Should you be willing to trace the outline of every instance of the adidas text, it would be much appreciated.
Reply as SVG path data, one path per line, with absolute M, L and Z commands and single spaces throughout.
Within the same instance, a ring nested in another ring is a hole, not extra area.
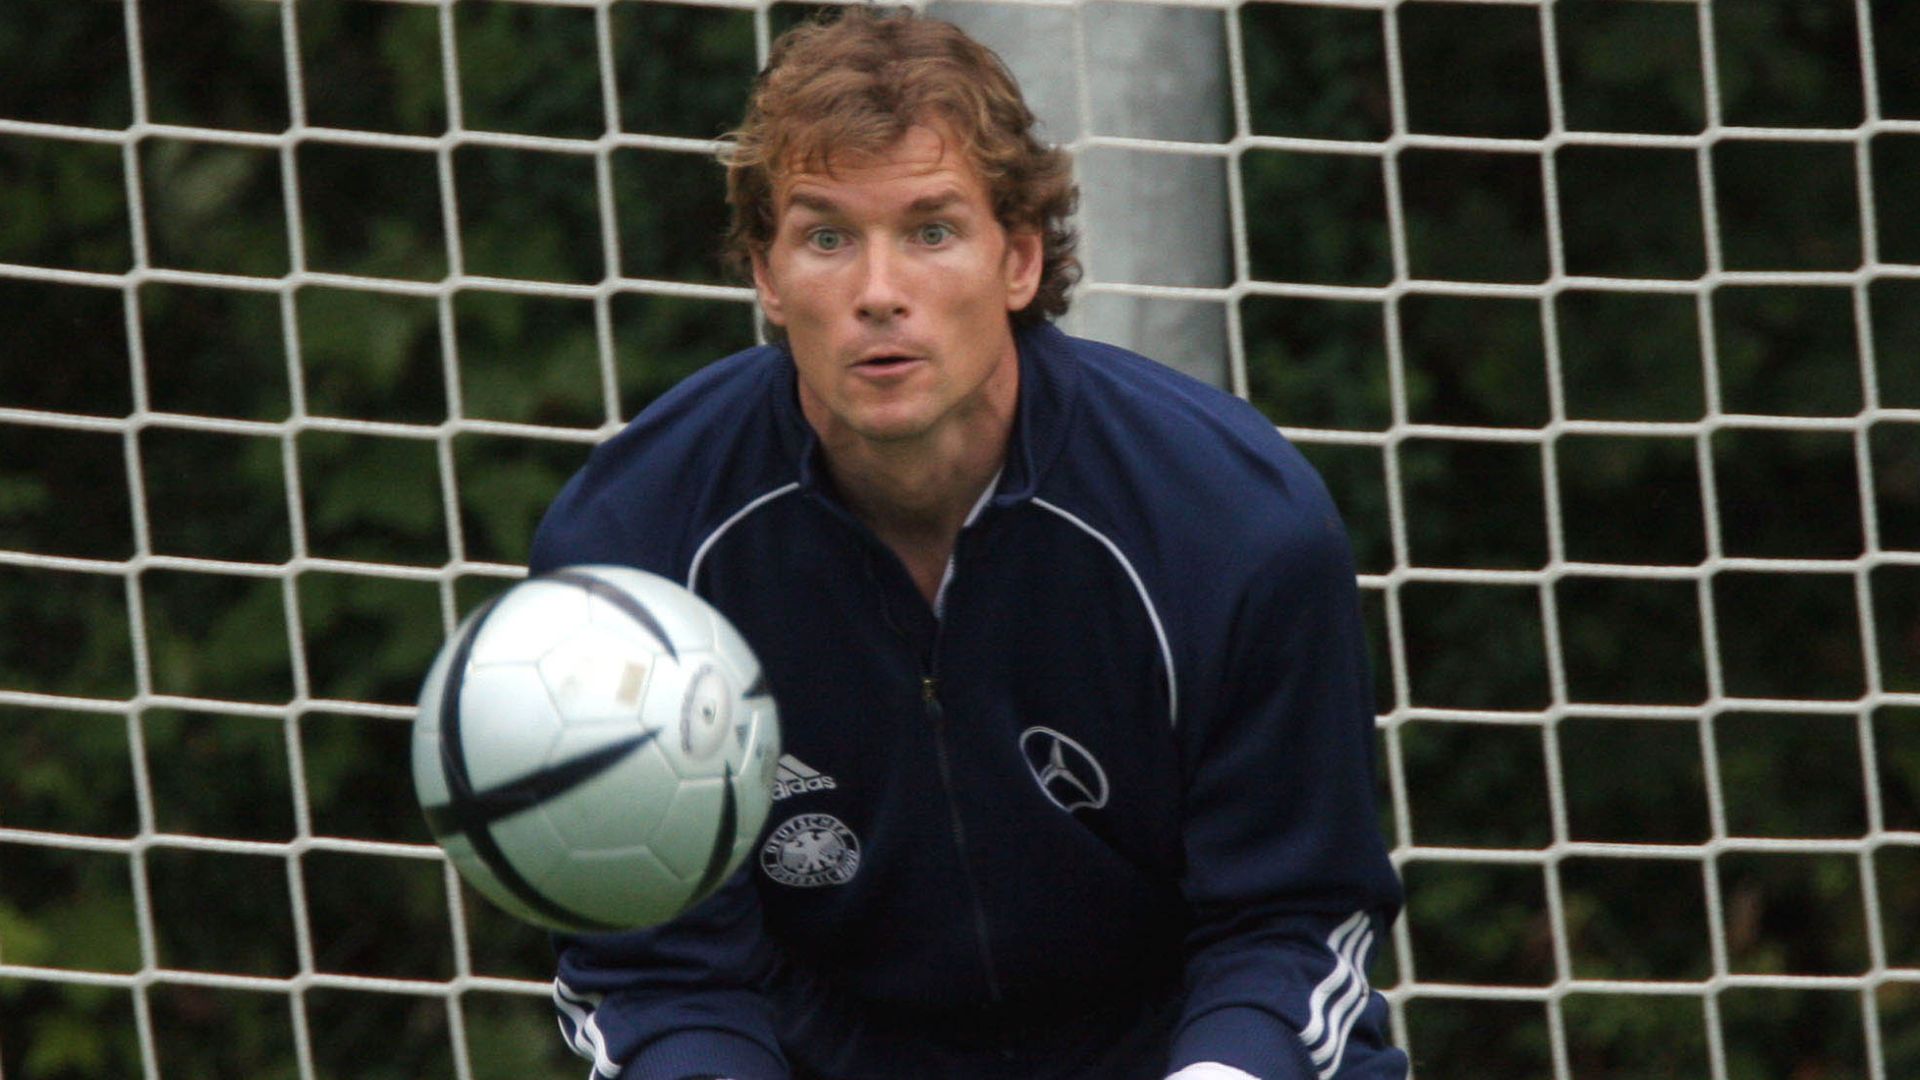
M 777 780 L 773 788 L 772 797 L 776 802 L 792 795 L 836 789 L 837 785 L 833 778 L 826 776 L 814 776 L 812 777 Z

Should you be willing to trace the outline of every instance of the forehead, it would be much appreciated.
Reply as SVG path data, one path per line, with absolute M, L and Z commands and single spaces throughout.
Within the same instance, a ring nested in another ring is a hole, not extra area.
M 985 200 L 987 191 L 976 167 L 962 149 L 961 143 L 941 126 L 914 125 L 884 150 L 829 152 L 775 176 L 775 207 L 781 211 L 798 201 L 831 200 L 848 195 L 883 197 L 893 191 L 911 199 L 934 188 L 955 188 L 963 198 Z

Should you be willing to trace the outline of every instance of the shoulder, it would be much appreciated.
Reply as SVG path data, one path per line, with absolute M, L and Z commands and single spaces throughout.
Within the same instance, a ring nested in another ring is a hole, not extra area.
M 1320 475 L 1271 422 L 1247 402 L 1129 351 L 1089 342 L 1074 342 L 1078 388 L 1067 437 L 1037 496 L 1104 537 L 1136 574 L 1136 582 L 1165 628 L 1171 668 L 1179 673 L 1182 716 L 1212 717 L 1249 666 L 1263 671 L 1282 644 L 1305 655 L 1308 649 L 1347 650 L 1357 609 L 1355 576 L 1347 533 Z
M 1346 558 L 1346 536 L 1333 501 L 1317 471 L 1275 425 L 1248 402 L 1157 362 L 1116 346 L 1069 338 L 1080 364 L 1077 415 L 1060 464 L 1082 498 L 1140 503 L 1139 519 L 1159 543 L 1245 553 L 1290 551 L 1311 561 Z
M 777 416 L 767 403 L 784 388 L 784 353 L 764 345 L 716 361 L 675 385 L 594 451 L 549 507 L 536 534 L 529 564 L 536 573 L 562 565 L 599 561 L 632 564 L 677 578 L 687 541 L 714 514 L 722 516 L 774 485 L 786 469 Z

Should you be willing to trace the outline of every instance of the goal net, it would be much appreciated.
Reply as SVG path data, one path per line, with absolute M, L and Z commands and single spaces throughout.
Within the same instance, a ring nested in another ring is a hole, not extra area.
M 1276 0 L 942 2 L 955 17 L 1029 18 L 1059 43 L 1025 79 L 1057 86 L 1048 123 L 1088 178 L 1088 279 L 1075 295 L 1089 327 L 1175 351 L 1263 409 L 1326 476 L 1353 534 L 1376 669 L 1382 819 L 1410 901 L 1372 972 L 1419 1077 L 1920 1076 L 1920 209 L 1920 6 L 1888 0 Z M 0 10 L 0 702 L 0 1075 L 15 1080 L 123 1077 L 559 1078 L 583 1071 L 552 1031 L 546 940 L 466 891 L 426 836 L 405 769 L 410 703 L 429 659 L 458 616 L 520 576 L 536 516 L 593 444 L 690 370 L 756 339 L 751 298 L 712 257 L 726 217 L 713 155 L 774 35 L 809 10 L 793 4 L 611 0 L 75 0 Z M 1116 27 L 1155 21 L 1123 60 Z

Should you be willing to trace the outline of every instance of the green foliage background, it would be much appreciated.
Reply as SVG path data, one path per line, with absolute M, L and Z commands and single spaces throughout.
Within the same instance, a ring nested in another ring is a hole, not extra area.
M 605 301 L 512 288 L 513 281 L 594 285 L 610 275 L 703 285 L 727 282 L 712 252 L 725 222 L 718 166 L 692 151 L 620 147 L 599 176 L 590 157 L 491 144 L 299 140 L 289 153 L 150 130 L 129 151 L 70 131 L 0 129 L 0 410 L 0 467 L 0 552 L 75 559 L 55 566 L 0 559 L 0 689 L 90 699 L 101 709 L 0 704 L 0 828 L 124 841 L 150 832 L 281 844 L 316 837 L 427 844 L 406 774 L 405 707 L 447 623 L 504 581 L 478 572 L 451 586 L 353 573 L 356 560 L 419 568 L 522 561 L 536 518 L 603 425 L 626 417 L 698 365 L 752 342 L 745 303 L 624 291 Z M 1412 277 L 1537 285 L 1551 274 L 1693 280 L 1709 269 L 1854 271 L 1872 254 L 1907 270 L 1849 286 L 1720 285 L 1706 295 L 1568 288 L 1543 301 L 1418 291 L 1393 303 L 1251 296 L 1240 302 L 1251 398 L 1287 427 L 1381 433 L 1397 422 L 1532 431 L 1555 419 L 1685 422 L 1720 413 L 1851 419 L 1869 404 L 1907 411 L 1852 430 L 1560 434 L 1546 443 L 1412 436 L 1378 447 L 1301 437 L 1347 514 L 1364 574 L 1403 566 L 1538 570 L 1551 560 L 1689 567 L 1708 556 L 1706 499 L 1728 557 L 1839 558 L 1920 548 L 1919 136 L 1903 128 L 1843 142 L 1795 142 L 1736 132 L 1699 157 L 1673 144 L 1559 145 L 1541 154 L 1407 147 L 1392 153 Z M 1537 711 L 1554 702 L 1553 654 L 1573 702 L 1671 706 L 1671 721 L 1572 710 L 1549 726 L 1415 719 L 1396 729 L 1411 820 L 1382 823 L 1415 845 L 1530 850 L 1555 842 L 1554 790 L 1568 840 L 1691 846 L 1717 837 L 1838 838 L 1920 830 L 1920 710 L 1689 713 L 1710 696 L 1700 598 L 1712 601 L 1725 695 L 1848 702 L 1862 697 L 1871 655 L 1886 691 L 1920 692 L 1920 567 L 1887 563 L 1869 572 L 1870 610 L 1851 576 L 1720 571 L 1706 580 L 1570 575 L 1545 588 L 1412 582 L 1397 586 L 1405 656 L 1387 649 L 1387 593 L 1370 589 L 1381 706 Z M 1869 4 L 1876 63 L 1863 73 L 1854 4 L 1743 0 L 1712 5 L 1565 0 L 1552 6 L 1554 101 L 1537 7 L 1416 2 L 1388 11 L 1259 2 L 1236 7 L 1253 134 L 1378 141 L 1395 131 L 1386 31 L 1399 39 L 1407 126 L 1417 133 L 1530 139 L 1570 130 L 1691 135 L 1708 123 L 1701 26 L 1712 35 L 1722 124 L 1853 129 L 1867 114 L 1920 121 L 1920 5 Z M 467 974 L 540 982 L 549 976 L 544 939 L 450 885 L 439 862 L 297 846 L 290 855 L 157 844 L 123 852 L 0 840 L 0 963 L 124 975 L 160 968 L 289 979 L 305 971 L 431 983 Z M 1876 900 L 1886 964 L 1920 969 L 1920 849 L 1904 838 L 1855 855 L 1726 852 L 1712 859 L 1567 857 L 1556 865 L 1420 858 L 1405 864 L 1413 956 L 1383 956 L 1374 981 L 1391 989 L 1410 960 L 1423 981 L 1545 988 L 1556 981 L 1555 904 L 1575 978 L 1696 981 L 1712 975 L 1718 950 L 1734 973 L 1859 975 L 1872 963 L 1866 909 Z M 443 996 L 337 986 L 232 990 L 165 978 L 147 990 L 0 976 L 0 1075 L 41 1080 L 140 1076 L 149 1051 L 163 1076 L 412 1078 L 454 1075 L 456 1030 L 475 1077 L 575 1076 L 540 997 L 488 988 Z M 305 125 L 434 139 L 449 128 L 586 139 L 608 130 L 592 8 L 465 0 L 450 9 L 458 55 L 443 63 L 437 7 L 338 0 L 291 4 Z M 1558 1013 L 1576 1077 L 1706 1076 L 1713 1026 L 1733 1077 L 1865 1076 L 1863 997 L 1816 988 L 1568 995 Z M 1254 279 L 1377 288 L 1395 279 L 1387 175 L 1377 157 L 1256 149 L 1238 158 Z M 278 134 L 294 122 L 281 6 L 249 0 L 171 0 L 138 7 L 145 115 L 152 124 Z M 616 122 L 625 131 L 704 140 L 735 123 L 756 64 L 751 12 L 623 1 L 610 6 Z M 117 132 L 136 120 L 125 11 L 119 0 L 67 0 L 0 8 L 0 119 Z M 1415 996 L 1405 1018 L 1421 1078 L 1551 1076 L 1553 1020 L 1542 1002 Z M 1920 1074 L 1920 985 L 1872 990 L 1887 1077 Z M 289 290 L 122 279 L 141 250 L 152 266 L 272 280 L 294 269 L 388 281 L 377 291 L 338 278 Z M 144 683 L 155 693 L 237 703 L 219 711 L 122 708 Z M 464 272 L 506 280 L 435 298 L 457 245 Z M 117 572 L 146 553 L 218 563 Z M 299 556 L 340 561 L 280 577 L 252 574 Z M 1391 529 L 1389 474 L 1404 498 L 1404 551 Z M 599 184 L 612 196 L 616 266 L 600 220 Z M 448 903 L 464 909 L 468 952 L 455 952 Z M 1707 888 L 1718 888 L 1725 933 L 1709 930 Z M 1862 235 L 1861 190 L 1874 193 L 1874 232 Z M 58 279 L 5 265 L 110 275 Z M 494 422 L 440 437 L 451 417 Z

